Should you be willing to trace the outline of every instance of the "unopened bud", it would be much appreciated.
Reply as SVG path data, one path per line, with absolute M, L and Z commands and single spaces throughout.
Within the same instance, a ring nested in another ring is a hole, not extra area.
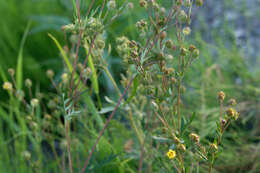
M 25 81 L 25 85 L 27 88 L 31 88 L 32 84 L 32 82 L 28 77 Z
M 14 76 L 15 72 L 16 71 L 12 68 L 9 68 L 8 71 L 9 75 Z
M 54 73 L 53 70 L 50 69 L 46 71 L 46 74 L 48 78 L 53 78 L 54 77 Z

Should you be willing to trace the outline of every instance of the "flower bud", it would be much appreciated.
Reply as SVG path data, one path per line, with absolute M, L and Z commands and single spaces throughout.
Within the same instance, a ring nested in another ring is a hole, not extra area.
M 28 151 L 26 150 L 22 152 L 22 157 L 23 157 L 27 160 L 29 160 L 31 157 L 31 153 Z
M 68 81 L 68 74 L 67 73 L 63 73 L 61 77 L 62 78 L 62 82 L 65 83 L 69 82 Z
M 186 150 L 186 146 L 185 145 L 180 143 L 180 144 L 177 145 L 177 149 L 182 152 L 185 152 Z
M 235 106 L 237 103 L 235 99 L 231 99 L 230 98 L 229 103 L 231 106 Z
M 218 146 L 217 145 L 213 143 L 213 144 L 210 145 L 210 148 L 214 151 L 212 152 L 216 152 L 218 150 Z
M 53 70 L 49 69 L 46 71 L 47 78 L 48 77 L 49 78 L 53 78 L 54 77 L 54 73 Z
M 190 34 L 191 30 L 190 27 L 186 27 L 182 29 L 184 30 L 182 31 L 185 36 L 186 34 L 186 36 Z
M 15 72 L 16 71 L 12 68 L 9 68 L 8 71 L 9 75 L 14 76 Z
M 200 55 L 200 51 L 196 48 L 195 50 L 194 48 L 193 54 L 192 54 L 194 58 L 196 58 Z
M 181 10 L 179 15 L 179 19 L 182 23 L 186 23 L 188 21 L 188 17 L 184 10 Z
M 197 134 L 193 133 L 192 133 L 188 136 L 190 136 L 191 140 L 197 143 L 199 143 L 200 139 L 200 138 Z
M 31 88 L 32 84 L 32 82 L 28 77 L 25 81 L 25 85 L 27 88 Z
M 188 54 L 188 50 L 186 48 L 182 47 L 180 49 L 181 52 L 179 53 L 183 56 L 186 56 Z
M 165 39 L 167 35 L 168 34 L 164 31 L 162 32 L 161 32 L 160 36 L 161 40 Z
M 31 103 L 31 106 L 34 107 L 38 106 L 39 102 L 39 100 L 35 98 L 33 98 L 30 103 Z
M 13 88 L 12 83 L 8 82 L 5 82 L 3 85 L 3 89 L 8 91 L 12 91 Z
M 173 47 L 173 43 L 172 40 L 167 40 L 165 44 L 167 48 L 171 49 Z

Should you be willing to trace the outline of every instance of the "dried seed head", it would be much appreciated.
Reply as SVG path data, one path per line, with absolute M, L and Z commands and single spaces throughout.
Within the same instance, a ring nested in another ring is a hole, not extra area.
M 13 88 L 12 83 L 8 82 L 4 82 L 3 87 L 3 89 L 8 91 L 12 91 Z
M 167 34 L 164 30 L 162 33 L 161 31 L 160 37 L 162 40 L 166 38 L 167 36 Z
M 197 48 L 193 45 L 190 45 L 189 50 L 191 52 L 192 52 Z
M 142 7 L 146 8 L 147 6 L 147 2 L 144 0 L 140 0 L 140 3 L 139 3 L 141 7 Z
M 237 103 L 235 99 L 231 99 L 230 98 L 229 103 L 231 106 L 235 106 Z
M 8 71 L 9 75 L 14 76 L 15 72 L 16 71 L 12 68 L 9 68 Z
M 25 81 L 25 85 L 27 88 L 31 88 L 32 84 L 32 82 L 28 77 Z
M 200 139 L 200 138 L 197 134 L 193 133 L 192 133 L 188 136 L 190 136 L 191 140 L 197 143 L 199 143 Z
M 46 71 L 47 78 L 48 77 L 49 78 L 53 78 L 54 77 L 54 73 L 53 70 L 49 69 Z
M 223 101 L 225 98 L 225 93 L 222 91 L 221 90 L 218 94 L 218 97 L 220 101 Z

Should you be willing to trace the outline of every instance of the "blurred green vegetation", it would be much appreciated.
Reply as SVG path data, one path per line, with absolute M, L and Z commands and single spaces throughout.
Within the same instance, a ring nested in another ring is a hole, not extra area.
M 220 18 L 221 23 L 215 28 L 207 23 L 205 15 L 205 8 L 195 14 L 194 19 L 198 18 L 192 25 L 191 43 L 196 44 L 201 53 L 200 61 L 196 61 L 188 71 L 185 77 L 185 84 L 186 92 L 183 99 L 185 110 L 196 110 L 199 114 L 194 123 L 194 127 L 202 127 L 198 133 L 203 138 L 208 139 L 214 131 L 218 110 L 216 95 L 218 91 L 223 90 L 229 99 L 232 95 L 239 103 L 240 119 L 228 131 L 224 138 L 224 151 L 214 167 L 219 172 L 256 172 L 260 170 L 260 86 L 259 69 L 246 59 L 244 49 L 238 46 L 235 34 L 235 25 L 230 25 L 225 18 Z M 0 50 L 0 63 L 1 87 L 4 79 L 8 78 L 7 69 L 12 68 L 16 69 L 20 46 L 27 24 L 31 23 L 28 35 L 22 48 L 23 52 L 23 78 L 29 78 L 38 85 L 38 90 L 44 93 L 50 90 L 51 85 L 45 74 L 47 69 L 52 69 L 58 74 L 62 74 L 63 66 L 57 47 L 47 35 L 48 31 L 57 38 L 61 43 L 65 42 L 62 31 L 61 26 L 69 23 L 74 18 L 72 5 L 70 0 L 9 0 L 0 2 Z M 130 138 L 134 138 L 134 147 L 136 143 L 136 137 L 128 130 L 129 125 L 122 116 L 117 116 L 110 126 L 107 138 L 102 138 L 98 151 L 91 163 L 91 172 L 135 172 L 138 167 L 138 147 L 134 154 L 128 157 L 124 155 L 124 145 Z M 18 127 L 16 122 L 11 122 L 10 116 L 15 116 L 7 111 L 10 106 L 14 106 L 14 113 L 18 115 L 17 121 L 23 125 L 25 121 L 18 117 L 26 114 L 16 109 L 18 103 L 11 99 L 10 103 L 5 102 L 7 94 L 0 90 L 1 101 L 0 110 L 0 148 L 0 169 L 4 172 L 32 172 L 21 159 L 8 154 L 13 152 L 12 148 L 21 147 L 21 153 L 28 143 L 32 146 L 34 141 L 28 142 L 25 137 L 26 127 Z M 109 44 L 114 45 L 116 37 L 125 35 L 130 38 L 136 38 L 138 34 L 135 28 L 135 23 L 145 15 L 138 5 L 139 0 L 134 0 L 134 11 L 120 17 L 109 29 L 106 35 Z M 120 84 L 120 73 L 126 73 L 120 58 L 113 47 L 112 53 L 108 60 L 109 68 L 117 83 Z M 99 74 L 101 93 L 101 97 L 108 96 L 115 99 L 115 91 L 112 85 L 105 75 Z M 42 172 L 58 172 L 52 155 L 40 150 L 40 155 L 49 159 L 42 159 L 47 166 L 43 168 Z M 234 8 L 235 1 L 227 1 L 223 8 Z M 83 0 L 81 11 L 85 12 L 90 2 Z M 92 126 L 90 135 L 94 137 L 98 135 L 98 131 Z M 23 144 L 11 142 L 21 136 Z M 53 146 L 43 145 L 43 150 L 49 150 Z M 91 146 L 95 141 L 87 141 L 86 146 Z M 78 134 L 78 138 L 84 138 L 84 134 Z M 256 55 L 256 63 L 259 63 L 258 56 Z M 54 146 L 59 142 L 54 140 Z M 83 148 L 77 148 L 78 153 Z M 162 0 L 158 2 L 168 4 Z M 96 6 L 103 1 L 99 0 Z M 8 147 L 10 142 L 12 146 Z

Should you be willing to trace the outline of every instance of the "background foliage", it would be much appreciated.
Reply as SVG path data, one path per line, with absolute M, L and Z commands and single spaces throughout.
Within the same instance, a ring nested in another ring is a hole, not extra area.
M 222 0 L 218 1 L 205 1 L 204 6 L 198 9 L 194 9 L 191 42 L 198 46 L 201 53 L 200 61 L 196 61 L 188 71 L 185 77 L 185 109 L 198 111 L 198 115 L 193 123 L 194 127 L 201 127 L 198 132 L 201 137 L 207 139 L 214 129 L 218 111 L 216 93 L 220 90 L 224 90 L 227 96 L 233 96 L 239 104 L 240 118 L 228 131 L 225 136 L 224 141 L 225 150 L 216 164 L 216 170 L 220 172 L 256 172 L 260 170 L 260 115 L 260 72 L 258 68 L 260 64 L 259 49 L 260 22 L 256 19 L 260 17 L 258 0 L 228 0 L 230 1 Z M 57 81 L 63 70 L 63 65 L 56 47 L 47 35 L 47 31 L 55 36 L 59 41 L 64 42 L 61 26 L 70 23 L 73 18 L 73 8 L 70 0 L 9 0 L 0 2 L 0 13 L 2 17 L 0 21 L 0 66 L 1 84 L 8 76 L 7 69 L 11 67 L 16 69 L 17 61 L 22 49 L 23 65 L 23 75 L 24 79 L 29 77 L 37 86 L 38 90 L 44 93 L 52 90 L 45 74 L 47 69 L 51 68 L 58 74 Z M 133 154 L 130 159 L 124 158 L 124 144 L 132 137 L 135 141 L 134 134 L 128 131 L 129 126 L 119 112 L 109 128 L 110 141 L 106 138 L 102 139 L 97 153 L 92 161 L 92 165 L 99 165 L 88 168 L 94 172 L 133 172 L 138 165 L 137 158 L 139 157 L 137 153 Z M 9 104 L 13 106 L 17 103 L 6 103 L 7 93 L 0 90 L 1 101 L 0 110 L 0 125 L 1 129 L 0 144 L 0 170 L 15 171 L 13 164 L 20 165 L 21 170 L 26 171 L 28 169 L 26 163 L 20 164 L 21 160 L 8 156 L 8 151 L 17 146 L 13 141 L 24 134 L 11 130 L 16 128 L 16 122 L 9 121 L 10 114 L 6 111 Z M 138 33 L 134 24 L 145 15 L 141 10 L 137 1 L 133 0 L 135 6 L 134 13 L 129 12 L 118 19 L 109 29 L 105 36 L 111 45 L 115 44 L 115 37 L 126 35 L 130 38 L 136 38 Z M 120 73 L 125 73 L 121 60 L 114 48 L 108 60 L 109 68 L 119 85 L 120 83 Z M 115 98 L 116 92 L 106 75 L 100 74 L 101 99 L 105 97 Z M 56 171 L 54 162 L 51 158 L 42 172 Z M 42 143 L 47 154 L 40 153 L 45 157 L 54 158 L 49 146 Z M 24 45 L 21 45 L 22 39 L 29 22 L 31 25 Z M 85 12 L 90 2 L 83 0 L 81 10 Z M 93 136 L 98 136 L 97 132 L 94 128 L 90 130 Z M 167 5 L 167 2 L 160 0 L 161 4 Z M 87 141 L 90 146 L 95 141 Z M 77 138 L 83 138 L 80 134 Z M 12 147 L 6 147 L 12 143 Z M 78 147 L 78 152 L 82 149 Z

